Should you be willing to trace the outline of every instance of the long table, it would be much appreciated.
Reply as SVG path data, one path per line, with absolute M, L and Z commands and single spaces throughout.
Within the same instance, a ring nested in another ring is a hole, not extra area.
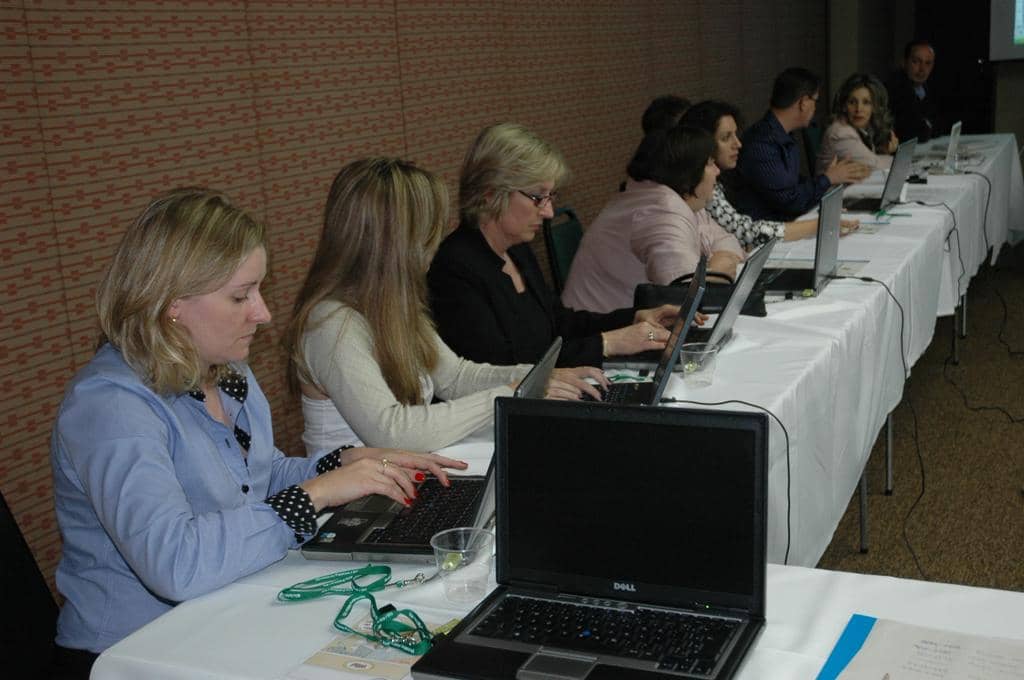
M 310 562 L 293 553 L 277 564 L 211 594 L 182 604 L 103 653 L 93 669 L 92 680 L 195 680 L 283 679 L 314 653 L 329 643 L 335 634 L 331 624 L 343 600 L 334 598 L 287 605 L 275 601 L 278 590 L 296 582 L 356 565 L 345 563 Z M 994 590 L 777 565 L 767 565 L 767 624 L 737 677 L 741 680 L 772 678 L 815 678 L 851 614 L 860 613 L 914 624 L 981 635 L 1024 638 L 1024 593 Z M 437 582 L 430 582 L 420 587 L 377 595 L 381 604 L 389 601 L 438 621 L 464 615 L 469 607 L 448 605 Z M 368 677 L 338 671 L 317 676 L 326 679 Z M 398 569 L 397 577 L 412 577 L 416 568 Z
M 1020 190 L 1020 168 L 1013 136 L 994 136 L 992 153 L 979 168 L 994 181 L 986 230 L 981 231 L 987 185 L 975 176 L 942 177 L 910 190 L 910 198 L 948 203 L 956 216 L 962 251 L 949 244 L 953 217 L 943 208 L 904 206 L 890 223 L 841 239 L 839 258 L 853 264 L 857 275 L 877 281 L 835 280 L 816 298 L 771 302 L 765 318 L 740 317 L 733 340 L 722 352 L 713 386 L 692 390 L 675 376 L 665 396 L 704 403 L 743 400 L 756 407 L 733 403 L 711 408 L 765 408 L 780 420 L 771 424 L 769 470 L 769 562 L 812 567 L 826 548 L 862 473 L 874 442 L 889 413 L 901 400 L 905 374 L 932 341 L 936 317 L 964 291 L 984 255 L 984 237 L 992 245 L 1011 240 L 1024 224 L 1024 194 Z M 300 575 L 332 567 L 288 559 L 284 564 L 197 601 L 184 604 L 103 655 L 95 677 L 278 677 L 285 664 L 295 664 L 326 641 L 334 604 L 322 603 L 293 608 L 273 604 L 266 588 L 267 578 L 277 587 L 308 577 Z M 770 596 L 803 605 L 770 610 L 779 622 L 763 635 L 743 677 L 788 676 L 791 668 L 805 678 L 815 671 L 852 608 L 832 608 L 815 587 L 843 590 L 835 605 L 857 602 L 858 589 L 879 592 L 879 606 L 902 602 L 897 591 L 908 589 L 907 608 L 893 611 L 917 618 L 918 595 L 964 599 L 981 605 L 999 599 L 985 591 L 769 566 Z M 492 449 L 486 433 L 445 452 L 471 461 L 475 472 L 483 472 Z M 264 628 L 311 631 L 312 638 L 267 635 L 273 645 L 247 638 L 247 631 Z M 806 259 L 813 256 L 812 241 L 778 244 L 775 257 Z M 429 586 L 401 597 L 411 605 L 439 606 Z M 998 611 L 1021 613 L 1018 594 Z M 320 624 L 310 624 L 304 611 L 317 611 Z M 835 624 L 822 633 L 816 624 L 824 618 Z M 228 620 L 215 613 L 221 605 L 234 615 Z M 805 589 L 816 596 L 797 596 L 789 591 Z M 900 619 L 884 607 L 876 615 Z M 788 630 L 795 638 L 775 637 Z M 942 626 L 942 617 L 928 621 Z
M 1024 190 L 1017 144 L 1013 135 L 963 136 L 974 155 L 965 169 L 987 176 L 993 189 L 976 174 L 931 175 L 927 185 L 907 185 L 907 200 L 947 204 L 950 209 L 909 204 L 894 209 L 888 225 L 865 224 L 863 230 L 840 240 L 839 259 L 852 264 L 857 276 L 875 279 L 878 283 L 850 279 L 833 281 L 819 297 L 769 304 L 766 319 L 741 317 L 736 324 L 737 338 L 722 351 L 714 385 L 690 391 L 680 382 L 672 382 L 666 396 L 709 403 L 738 399 L 756 404 L 776 415 L 782 424 L 772 421 L 769 482 L 769 562 L 814 566 L 826 548 L 862 476 L 871 449 L 886 419 L 902 398 L 905 366 L 910 370 L 933 339 L 936 317 L 952 313 L 986 255 L 986 243 L 996 254 L 1003 243 L 1024 237 Z M 813 240 L 778 244 L 772 258 L 813 259 Z M 733 403 L 723 407 L 749 408 Z

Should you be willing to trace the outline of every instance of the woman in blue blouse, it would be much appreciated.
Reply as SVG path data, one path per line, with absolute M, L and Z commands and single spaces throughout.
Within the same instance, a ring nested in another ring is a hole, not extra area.
M 345 449 L 315 458 L 288 458 L 275 448 L 269 406 L 245 361 L 257 327 L 271 320 L 260 290 L 267 266 L 264 226 L 214 191 L 182 188 L 155 200 L 126 232 L 96 297 L 102 336 L 97 354 L 73 379 L 59 409 L 51 443 L 56 509 L 63 540 L 63 555 L 56 574 L 57 587 L 67 600 L 58 619 L 55 664 L 66 677 L 73 668 L 86 677 L 95 655 L 182 601 L 201 595 L 272 564 L 315 532 L 315 514 L 322 509 L 377 492 L 408 504 L 415 493 L 413 482 L 429 471 L 447 481 L 442 467 L 466 467 L 464 463 L 437 456 L 381 449 Z

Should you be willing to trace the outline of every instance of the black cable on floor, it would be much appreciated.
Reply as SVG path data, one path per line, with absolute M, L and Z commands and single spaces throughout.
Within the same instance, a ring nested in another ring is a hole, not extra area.
M 1006 417 L 1010 424 L 1015 424 L 1024 423 L 1024 417 L 1016 418 L 1004 408 L 1000 406 L 971 406 L 968 402 L 968 397 L 962 388 L 949 376 L 948 371 L 951 361 L 948 356 L 943 365 L 943 377 L 957 392 L 961 398 L 965 408 L 974 412 L 981 412 L 992 411 L 1000 413 Z
M 1008 319 L 1008 306 L 1003 296 L 999 290 L 993 286 L 993 290 L 1002 307 L 1002 319 L 997 337 L 998 342 L 1005 347 L 1009 356 L 1014 358 L 1024 356 L 1024 350 L 1019 350 L 1013 349 L 1003 336 L 1005 332 Z
M 913 417 L 913 432 L 915 447 L 919 464 L 921 483 L 920 491 L 904 518 L 902 532 L 905 544 L 923 580 L 929 580 L 914 549 L 909 538 L 908 529 L 909 520 L 924 495 L 926 490 L 925 467 L 920 445 L 917 414 L 908 395 L 904 400 L 907 404 Z
M 787 429 L 779 418 L 767 408 L 747 401 L 733 399 L 716 402 L 702 402 L 691 400 L 666 397 L 661 399 L 661 403 L 683 403 L 706 406 L 719 406 L 731 404 L 739 404 L 760 410 L 770 416 L 778 423 L 784 434 L 786 446 L 786 495 L 787 505 L 786 516 L 787 538 L 783 565 L 788 564 L 788 559 L 791 543 L 791 472 L 790 449 L 790 440 Z

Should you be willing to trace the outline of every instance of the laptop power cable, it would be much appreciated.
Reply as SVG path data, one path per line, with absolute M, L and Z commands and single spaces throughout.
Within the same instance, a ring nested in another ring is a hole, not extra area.
M 909 538 L 908 529 L 909 520 L 925 494 L 926 488 L 926 472 L 920 445 L 917 414 L 909 394 L 904 393 L 903 400 L 907 405 L 913 417 L 914 444 L 918 460 L 921 483 L 919 494 L 904 517 L 902 528 L 902 533 L 905 544 L 922 578 L 928 580 L 927 576 Z M 905 313 L 901 304 L 888 286 L 880 280 L 864 276 L 833 276 L 834 279 L 852 279 L 881 285 L 898 308 L 900 316 L 900 332 L 899 337 L 901 358 L 905 382 L 909 376 L 909 369 L 906 354 L 904 337 L 905 333 Z

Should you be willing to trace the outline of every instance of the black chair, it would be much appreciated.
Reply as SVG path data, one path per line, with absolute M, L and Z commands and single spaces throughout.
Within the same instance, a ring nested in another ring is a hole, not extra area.
M 25 663 L 47 665 L 52 657 L 58 607 L 19 527 L 4 498 L 0 493 L 0 544 L 4 553 L 0 563 L 0 599 L 5 613 L 0 634 L 1 659 L 20 659 L 22 669 Z M 40 675 L 31 674 L 20 677 L 43 677 L 44 670 L 36 669 Z
M 543 229 L 552 282 L 556 294 L 561 295 L 568 276 L 572 261 L 583 235 L 582 225 L 572 208 L 567 207 L 557 209 L 552 219 L 543 221 Z
M 822 145 L 823 131 L 816 121 L 812 121 L 811 125 L 801 130 L 802 140 L 806 156 L 808 174 L 812 176 L 816 175 L 816 169 L 817 157 Z

